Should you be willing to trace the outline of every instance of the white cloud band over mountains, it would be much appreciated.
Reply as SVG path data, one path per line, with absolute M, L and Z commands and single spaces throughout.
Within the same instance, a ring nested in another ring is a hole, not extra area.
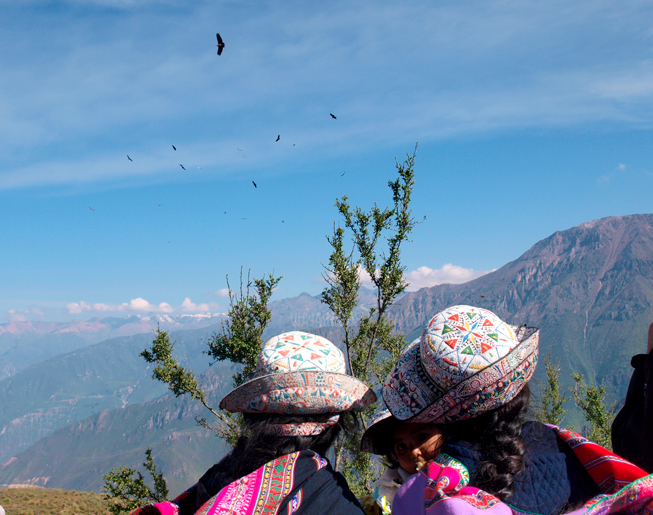
M 440 269 L 432 269 L 426 266 L 419 267 L 415 270 L 408 272 L 404 275 L 404 280 L 408 283 L 407 292 L 416 291 L 422 288 L 435 286 L 441 284 L 459 284 L 467 282 L 482 276 L 492 271 L 477 271 L 470 268 L 466 268 L 449 263 L 445 263 Z M 368 273 L 360 269 L 359 274 L 362 285 L 367 288 L 373 288 L 374 286 Z
M 218 305 L 214 303 L 203 303 L 199 304 L 193 303 L 189 297 L 186 297 L 180 306 L 174 307 L 165 302 L 155 305 L 142 298 L 138 297 L 122 304 L 111 304 L 97 303 L 89 304 L 83 301 L 67 304 L 66 308 L 70 314 L 79 314 L 90 311 L 99 312 L 145 312 L 162 313 L 185 312 L 205 312 L 214 310 L 218 311 Z
M 66 305 L 66 309 L 70 315 L 77 315 L 87 312 L 107 313 L 112 312 L 169 313 L 176 313 L 219 312 L 219 305 L 213 302 L 195 303 L 187 296 L 179 306 L 173 306 L 165 301 L 158 304 L 151 303 L 142 297 L 139 297 L 120 304 L 88 303 L 84 301 L 70 303 Z M 422 288 L 435 286 L 441 284 L 459 284 L 468 282 L 492 271 L 480 271 L 455 265 L 447 262 L 439 269 L 433 269 L 427 266 L 422 266 L 405 274 L 404 278 L 409 284 L 406 291 L 416 291 Z M 204 297 L 228 297 L 228 288 L 224 288 L 204 295 Z M 360 274 L 362 286 L 369 288 L 373 287 L 370 277 L 364 270 Z M 12 310 L 12 315 L 18 315 L 18 311 Z

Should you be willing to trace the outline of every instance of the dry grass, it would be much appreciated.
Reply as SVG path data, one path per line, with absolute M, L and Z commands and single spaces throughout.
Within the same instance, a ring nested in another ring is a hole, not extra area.
M 0 504 L 5 510 L 7 515 L 106 515 L 110 514 L 101 494 L 57 489 L 37 488 L 28 487 L 24 488 L 0 488 Z

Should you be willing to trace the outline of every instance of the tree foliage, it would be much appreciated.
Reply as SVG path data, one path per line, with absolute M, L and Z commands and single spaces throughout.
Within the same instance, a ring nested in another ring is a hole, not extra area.
M 563 406 L 568 402 L 567 391 L 561 392 L 560 376 L 561 368 L 558 360 L 554 364 L 550 353 L 544 358 L 544 362 L 546 377 L 546 382 L 543 388 L 539 384 L 539 398 L 535 408 L 535 419 L 540 422 L 560 426 L 565 416 L 570 411 Z
M 589 426 L 585 429 L 585 436 L 590 440 L 612 451 L 611 432 L 611 426 L 615 416 L 616 401 L 609 406 L 606 404 L 605 399 L 607 395 L 605 386 L 588 385 L 585 381 L 583 375 L 577 372 L 573 372 L 572 377 L 575 383 L 573 389 L 570 389 L 576 405 L 582 412 Z
M 242 365 L 243 369 L 232 376 L 234 385 L 239 386 L 255 368 L 263 343 L 262 334 L 272 318 L 267 306 L 274 289 L 282 278 L 270 275 L 261 279 L 251 279 L 249 272 L 244 286 L 241 268 L 239 294 L 233 294 L 228 280 L 230 307 L 227 321 L 222 323 L 220 334 L 214 332 L 207 342 L 207 354 L 216 361 L 229 360 L 234 363 Z M 233 446 L 244 430 L 241 416 L 212 407 L 207 400 L 207 394 L 200 386 L 197 378 L 193 371 L 182 366 L 173 355 L 174 345 L 166 332 L 158 329 L 151 348 L 143 351 L 140 355 L 149 363 L 154 364 L 152 378 L 165 384 L 175 396 L 190 394 L 192 399 L 200 401 L 212 415 L 212 422 L 203 417 L 196 417 L 198 424 L 214 432 L 218 437 L 226 440 L 228 444 Z M 104 476 L 107 496 L 117 511 L 111 511 L 117 515 L 148 503 L 164 500 L 168 493 L 163 475 L 157 474 L 148 448 L 145 467 L 152 475 L 154 482 L 154 491 L 147 487 L 141 474 L 127 467 L 114 468 Z
M 392 193 L 393 206 L 382 209 L 375 203 L 370 211 L 350 206 L 347 195 L 337 200 L 335 205 L 342 218 L 343 228 L 335 224 L 333 235 L 327 237 L 332 249 L 324 278 L 327 284 L 322 294 L 322 301 L 327 304 L 344 330 L 343 342 L 352 375 L 377 390 L 393 366 L 405 344 L 404 336 L 393 334 L 394 325 L 387 317 L 387 310 L 408 285 L 403 278 L 404 268 L 401 263 L 400 252 L 403 243 L 409 241 L 409 236 L 416 223 L 411 215 L 410 202 L 415 179 L 414 174 L 415 150 L 412 155 L 408 154 L 404 163 L 396 162 L 397 179 L 387 181 Z M 361 415 L 359 432 L 338 442 L 336 449 L 336 468 L 342 471 L 354 493 L 359 497 L 371 493 L 370 483 L 375 477 L 375 470 L 370 455 L 360 452 L 359 445 L 362 430 L 374 411 L 373 406 Z M 368 276 L 375 290 L 376 300 L 374 307 L 354 321 L 354 310 L 358 306 L 362 275 Z M 346 249 L 345 237 L 349 232 L 351 239 L 351 250 Z
M 240 386 L 255 369 L 263 343 L 262 334 L 272 318 L 267 305 L 274 289 L 281 279 L 270 276 L 252 280 L 256 290 L 256 295 L 251 294 L 252 283 L 249 273 L 244 291 L 241 268 L 240 287 L 240 295 L 234 295 L 227 280 L 230 303 L 229 322 L 223 323 L 220 335 L 214 332 L 207 342 L 209 348 L 208 354 L 217 361 L 229 360 L 244 365 L 243 371 L 233 374 L 234 386 Z
M 110 512 L 114 515 L 122 515 L 128 513 L 145 504 L 166 501 L 168 494 L 168 489 L 162 473 L 158 472 L 152 458 L 151 449 L 145 451 L 146 459 L 143 466 L 152 478 L 153 488 L 148 487 L 141 472 L 124 466 L 113 470 L 103 476 L 105 481 L 103 488 Z

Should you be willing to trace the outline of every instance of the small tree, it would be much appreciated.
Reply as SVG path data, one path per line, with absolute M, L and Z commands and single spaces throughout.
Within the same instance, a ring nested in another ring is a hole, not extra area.
M 142 473 L 127 467 L 119 467 L 104 475 L 105 482 L 103 488 L 110 512 L 114 515 L 122 515 L 130 512 L 147 503 L 154 502 L 162 502 L 166 500 L 168 495 L 167 486 L 162 474 L 157 471 L 151 455 L 151 449 L 145 450 L 146 460 L 143 465 L 152 478 L 153 489 L 147 485 Z
M 568 402 L 567 392 L 561 393 L 560 376 L 561 368 L 558 360 L 553 364 L 551 351 L 544 359 L 545 372 L 547 380 L 543 389 L 538 383 L 539 395 L 538 403 L 535 408 L 535 419 L 540 422 L 559 426 L 569 410 L 564 408 L 565 403 Z
M 585 432 L 588 439 L 612 451 L 611 434 L 611 424 L 615 417 L 616 401 L 609 406 L 606 405 L 605 400 L 607 394 L 603 383 L 599 386 L 589 385 L 585 382 L 583 375 L 577 372 L 573 372 L 572 377 L 575 383 L 573 389 L 570 389 L 576 405 L 580 409 L 589 425 Z
M 411 216 L 410 200 L 414 182 L 414 169 L 415 151 L 402 163 L 396 163 L 398 178 L 387 182 L 392 192 L 393 207 L 382 209 L 375 204 L 368 213 L 358 207 L 350 208 L 347 195 L 337 200 L 335 205 L 343 219 L 344 227 L 334 226 L 333 236 L 327 238 L 333 249 L 324 276 L 327 286 L 322 293 L 322 301 L 327 304 L 344 330 L 343 342 L 352 375 L 374 388 L 380 386 L 398 358 L 405 343 L 403 335 L 393 335 L 394 324 L 387 318 L 387 310 L 408 285 L 403 278 L 405 268 L 401 265 L 400 252 L 402 243 L 409 241 L 409 235 L 416 223 Z M 366 420 L 370 419 L 375 407 L 371 406 L 360 418 L 360 432 L 338 442 L 336 449 L 336 468 L 342 471 L 354 493 L 359 497 L 371 493 L 370 485 L 376 474 L 371 458 L 368 454 L 360 452 L 359 443 Z M 358 304 L 358 294 L 361 284 L 360 276 L 364 273 L 368 275 L 375 289 L 376 297 L 375 306 L 357 320 L 353 319 L 354 310 Z M 346 230 L 350 231 L 353 244 L 351 252 L 345 249 L 344 239 Z M 384 243 L 386 249 L 378 249 Z
M 244 288 L 241 268 L 239 296 L 232 293 L 227 275 L 227 283 L 229 290 L 230 308 L 227 321 L 222 323 L 220 335 L 214 332 L 206 343 L 208 347 L 207 354 L 217 361 L 227 360 L 243 365 L 242 371 L 234 374 L 232 378 L 235 386 L 242 384 L 254 369 L 263 343 L 262 334 L 272 318 L 267 306 L 274 289 L 282 278 L 270 276 L 251 280 L 249 273 Z M 155 365 L 152 378 L 165 383 L 175 396 L 190 394 L 192 399 L 200 401 L 215 419 L 210 423 L 205 417 L 196 417 L 198 424 L 210 430 L 233 446 L 244 431 L 242 417 L 213 407 L 208 403 L 206 391 L 202 390 L 195 374 L 188 368 L 183 367 L 173 355 L 174 345 L 166 332 L 157 329 L 155 338 L 150 349 L 146 349 L 140 354 L 147 362 Z M 168 493 L 164 478 L 156 473 L 149 448 L 145 467 L 154 477 L 155 491 L 147 488 L 140 473 L 134 478 L 135 470 L 124 467 L 113 469 L 104 476 L 106 496 L 120 510 L 127 511 L 151 502 L 164 500 Z M 250 293 L 254 286 L 257 293 Z M 123 512 L 115 510 L 116 515 Z

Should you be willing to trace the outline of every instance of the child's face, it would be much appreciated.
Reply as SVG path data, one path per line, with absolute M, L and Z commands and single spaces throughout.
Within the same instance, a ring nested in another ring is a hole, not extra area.
M 392 433 L 393 451 L 402 469 L 408 472 L 413 473 L 417 472 L 417 466 L 419 462 L 427 462 L 438 456 L 440 447 L 444 444 L 444 436 L 439 426 L 427 423 L 403 423 Z

